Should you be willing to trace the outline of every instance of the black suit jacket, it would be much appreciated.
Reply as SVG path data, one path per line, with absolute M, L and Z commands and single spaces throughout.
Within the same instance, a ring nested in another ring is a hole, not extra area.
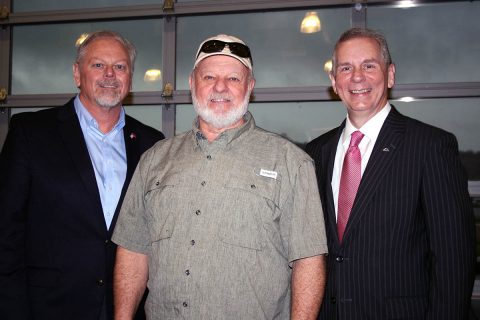
M 72 99 L 65 106 L 32 113 L 23 113 L 12 117 L 10 129 L 0 157 L 0 319 L 76 319 L 81 320 L 98 319 L 105 299 L 108 319 L 112 318 L 113 302 L 112 278 L 116 247 L 110 240 L 125 192 L 141 154 L 156 142 L 164 137 L 162 133 L 126 115 L 124 131 L 127 159 L 127 173 L 120 200 L 109 231 L 107 230 L 93 168 Z
M 335 156 L 338 142 L 345 124 L 317 138 L 307 145 L 306 150 L 314 158 L 325 218 L 329 250 L 327 287 L 319 319 L 421 319 L 444 320 L 466 319 L 469 307 L 475 272 L 475 242 L 473 213 L 467 187 L 467 179 L 458 157 L 458 146 L 455 137 L 451 134 L 402 115 L 393 106 L 379 134 L 361 181 L 345 232 L 342 244 L 338 241 L 335 212 L 331 184 Z

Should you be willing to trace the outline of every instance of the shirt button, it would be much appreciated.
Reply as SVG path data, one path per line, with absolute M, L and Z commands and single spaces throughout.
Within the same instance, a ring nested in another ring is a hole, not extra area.
M 251 189 L 256 189 L 256 185 L 253 184 L 249 187 L 251 187 Z
M 196 210 L 195 213 L 197 216 L 201 214 L 201 211 L 200 210 Z
M 183 304 L 183 307 L 188 307 L 188 306 L 187 302 L 183 302 L 182 306 Z
M 335 304 L 336 302 L 336 298 L 335 297 L 331 297 L 330 300 L 332 304 Z
M 105 241 L 105 244 L 108 244 L 110 242 L 107 238 Z
M 190 242 L 192 246 L 195 245 L 195 240 L 191 240 Z
M 344 258 L 341 256 L 337 256 L 335 260 L 340 263 L 344 261 Z
M 203 180 L 201 183 L 202 186 L 205 186 L 206 184 L 205 180 L 204 182 Z
M 104 283 L 103 279 L 99 279 L 98 281 L 97 279 L 97 285 L 99 286 L 103 286 L 104 284 Z
M 188 269 L 184 271 L 186 272 L 185 273 L 187 276 L 190 275 L 190 271 Z
M 207 155 L 207 159 L 210 160 L 212 159 L 211 155 Z

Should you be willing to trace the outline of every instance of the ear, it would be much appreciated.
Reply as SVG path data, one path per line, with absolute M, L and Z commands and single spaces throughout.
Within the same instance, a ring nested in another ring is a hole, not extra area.
M 387 71 L 388 75 L 388 88 L 392 88 L 394 86 L 395 82 L 395 66 L 392 62 L 392 64 L 390 64 Z
M 194 76 L 194 71 L 192 71 L 189 76 L 189 87 L 191 91 L 192 89 L 192 84 L 194 80 L 193 78 Z
M 252 92 L 254 88 L 256 82 L 254 78 L 252 77 L 249 82 L 249 83 L 248 87 L 250 92 Z
M 77 88 L 80 88 L 81 84 L 81 81 L 79 67 L 78 63 L 74 63 L 72 68 L 73 70 L 73 76 L 75 84 Z
M 329 72 L 329 76 L 332 86 L 333 89 L 336 94 L 338 94 L 337 91 L 336 87 L 336 83 L 335 78 L 332 72 Z

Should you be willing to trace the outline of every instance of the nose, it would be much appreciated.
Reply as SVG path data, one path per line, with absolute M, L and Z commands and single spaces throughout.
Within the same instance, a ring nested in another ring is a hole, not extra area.
M 113 66 L 109 65 L 107 65 L 105 69 L 104 76 L 108 78 L 116 77 L 115 76 L 115 74 Z
M 364 74 L 362 68 L 354 68 L 353 71 L 351 80 L 355 82 L 360 82 L 364 80 Z
M 220 92 L 226 91 L 227 90 L 227 86 L 225 80 L 223 79 L 218 78 L 215 83 L 214 87 L 215 91 Z

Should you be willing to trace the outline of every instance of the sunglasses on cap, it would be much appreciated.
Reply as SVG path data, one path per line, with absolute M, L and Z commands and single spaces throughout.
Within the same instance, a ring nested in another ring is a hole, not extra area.
M 251 54 L 249 48 L 245 45 L 241 43 L 235 42 L 226 42 L 218 40 L 209 40 L 204 43 L 201 47 L 197 56 L 197 59 L 201 52 L 205 53 L 209 53 L 222 52 L 227 45 L 231 53 L 238 56 L 242 58 L 249 58 L 251 61 Z

